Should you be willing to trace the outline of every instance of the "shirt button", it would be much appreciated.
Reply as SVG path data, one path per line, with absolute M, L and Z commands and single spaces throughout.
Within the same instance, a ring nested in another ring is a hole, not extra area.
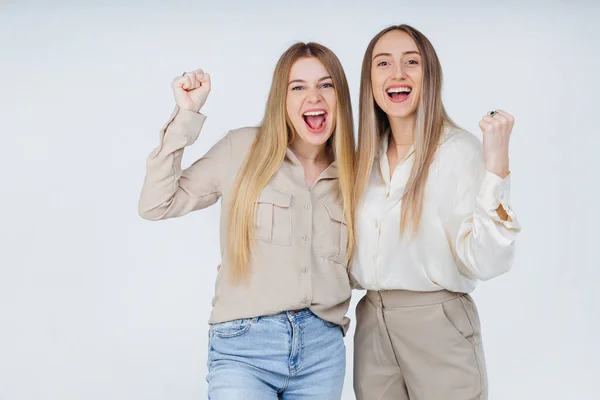
M 302 239 L 305 241 L 308 241 L 308 236 L 306 235 L 304 235 Z
M 311 205 L 309 204 L 307 204 L 303 207 L 307 210 L 309 210 L 311 207 Z
M 301 304 L 306 305 L 308 305 L 310 303 L 308 299 L 303 299 L 305 300 L 302 300 Z
M 304 267 L 306 268 L 302 268 L 301 272 L 302 270 L 302 274 L 303 272 L 304 274 L 308 273 L 308 268 Z

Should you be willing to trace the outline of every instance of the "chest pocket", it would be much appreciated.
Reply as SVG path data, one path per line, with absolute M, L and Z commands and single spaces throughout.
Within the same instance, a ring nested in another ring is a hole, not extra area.
M 292 239 L 292 223 L 291 194 L 280 192 L 269 187 L 265 187 L 258 200 L 256 214 L 256 224 L 258 239 L 263 242 L 286 246 L 290 246 Z
M 320 250 L 322 256 L 340 264 L 346 264 L 348 233 L 347 225 L 344 218 L 343 212 L 340 206 L 331 204 L 324 206 L 327 212 L 328 219 L 325 224 L 326 228 L 326 234 L 322 235 L 323 243 Z

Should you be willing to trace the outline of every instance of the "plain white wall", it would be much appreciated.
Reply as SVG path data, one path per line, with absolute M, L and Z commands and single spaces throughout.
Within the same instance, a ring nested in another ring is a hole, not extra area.
M 387 25 L 406 22 L 423 31 L 435 45 L 445 71 L 444 100 L 450 115 L 462 126 L 480 136 L 476 123 L 488 109 L 503 108 L 517 117 L 511 146 L 512 200 L 523 227 L 512 272 L 479 286 L 474 293 L 482 320 L 492 399 L 595 399 L 595 381 L 600 374 L 599 312 L 600 247 L 598 103 L 599 81 L 600 7 L 593 1 L 486 2 L 346 1 L 165 1 L 46 2 L 38 1 L 3 1 L 0 5 L 0 179 L 1 233 L 0 270 L 0 400 L 120 400 L 197 399 L 206 398 L 207 321 L 219 257 L 217 234 L 220 205 L 177 219 L 152 224 L 137 217 L 137 204 L 147 155 L 157 145 L 158 133 L 173 108 L 170 79 L 183 71 L 201 67 L 212 74 L 213 90 L 203 111 L 209 117 L 199 141 L 185 152 L 184 167 L 199 157 L 229 129 L 257 124 L 261 119 L 274 65 L 282 52 L 295 41 L 318 41 L 330 47 L 340 57 L 350 81 L 356 119 L 360 68 L 363 52 L 372 36 Z M 344 399 L 352 399 L 352 325 L 347 341 L 348 361 Z M 349 315 L 354 320 L 354 306 L 363 292 L 355 292 Z

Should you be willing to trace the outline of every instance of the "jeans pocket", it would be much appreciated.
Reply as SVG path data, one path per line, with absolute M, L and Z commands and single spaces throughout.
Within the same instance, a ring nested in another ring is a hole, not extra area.
M 252 325 L 258 321 L 258 317 L 250 318 L 238 319 L 224 322 L 212 324 L 210 330 L 212 335 L 222 338 L 228 338 L 237 337 L 242 335 L 249 331 Z
M 325 320 L 321 318 L 319 318 L 323 323 L 326 327 L 331 328 L 341 328 L 340 325 L 333 323 L 329 321 Z

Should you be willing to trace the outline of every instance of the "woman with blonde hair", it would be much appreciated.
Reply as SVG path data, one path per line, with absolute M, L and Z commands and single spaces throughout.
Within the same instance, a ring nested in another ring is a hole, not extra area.
M 159 146 L 148 156 L 146 175 L 139 203 L 139 213 L 145 219 L 158 220 L 180 216 L 210 206 L 222 198 L 221 231 L 222 266 L 218 274 L 210 320 L 208 366 L 209 399 L 340 399 L 345 373 L 345 346 L 343 340 L 349 321 L 345 316 L 351 295 L 346 266 L 353 249 L 353 186 L 354 146 L 352 113 L 348 86 L 343 68 L 332 50 L 315 43 L 299 43 L 290 47 L 281 57 L 276 66 L 262 124 L 258 127 L 232 130 L 202 157 L 185 170 L 181 169 L 182 151 L 197 139 L 205 118 L 200 111 L 211 89 L 209 76 L 200 69 L 175 78 L 172 85 L 177 106 L 161 133 Z
M 452 400 L 487 399 L 487 378 L 478 313 L 470 294 L 478 280 L 487 280 L 507 272 L 513 263 L 515 238 L 520 228 L 510 204 L 508 144 L 514 121 L 512 115 L 500 110 L 489 112 L 479 123 L 483 136 L 483 145 L 474 135 L 459 128 L 449 118 L 442 103 L 442 70 L 434 48 L 422 33 L 407 25 L 387 27 L 373 38 L 364 54 L 360 93 L 360 111 L 356 182 L 356 252 L 351 265 L 351 275 L 367 292 L 356 308 L 357 324 L 355 337 L 354 388 L 358 400 L 410 399 L 415 400 Z

